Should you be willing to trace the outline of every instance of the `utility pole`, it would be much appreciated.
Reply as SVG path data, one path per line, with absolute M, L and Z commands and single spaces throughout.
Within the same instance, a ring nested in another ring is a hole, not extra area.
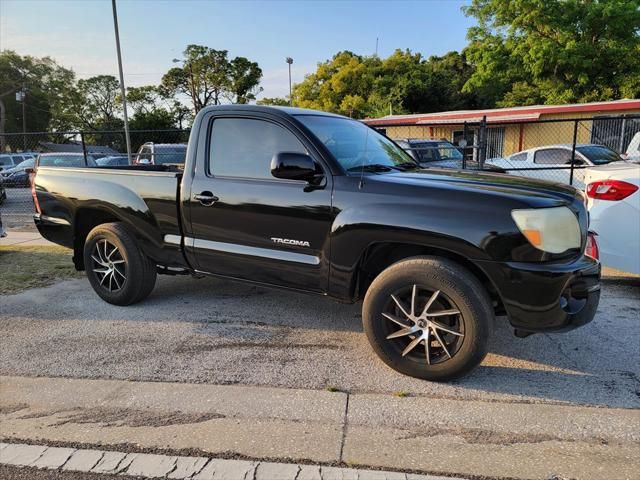
M 377 58 L 378 54 L 378 45 L 379 39 L 380 38 L 376 37 L 376 42 L 375 55 Z
M 124 125 L 128 159 L 130 164 L 132 160 L 131 144 L 129 130 L 127 109 L 126 94 L 122 64 L 122 60 L 120 44 L 119 32 L 117 15 L 116 0 L 112 0 L 112 6 L 117 54 L 119 72 L 121 93 L 123 104 Z
M 291 71 L 291 66 L 293 62 L 293 58 L 289 57 L 286 57 L 286 63 L 288 64 L 289 76 L 289 86 L 290 106 L 293 106 L 292 88 Z
M 23 151 L 27 151 L 26 128 L 26 86 L 25 81 L 23 76 L 22 88 L 21 92 L 22 114 L 22 119 L 23 141 Z

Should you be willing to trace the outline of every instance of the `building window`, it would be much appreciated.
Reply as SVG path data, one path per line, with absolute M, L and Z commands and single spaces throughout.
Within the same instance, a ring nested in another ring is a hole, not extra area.
M 640 130 L 640 119 L 634 118 L 603 116 L 599 116 L 593 118 L 592 125 L 590 142 L 596 144 L 604 145 L 618 152 L 624 152 L 635 134 Z

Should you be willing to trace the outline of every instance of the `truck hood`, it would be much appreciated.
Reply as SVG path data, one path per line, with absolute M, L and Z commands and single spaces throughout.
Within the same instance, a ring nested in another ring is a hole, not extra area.
M 483 191 L 489 194 L 509 195 L 528 198 L 531 202 L 550 200 L 572 203 L 578 198 L 583 199 L 582 193 L 574 187 L 559 183 L 499 173 L 454 170 L 450 169 L 429 168 L 420 170 L 405 172 L 396 172 L 380 174 L 373 174 L 376 181 L 397 183 L 420 187 L 442 188 L 453 189 Z

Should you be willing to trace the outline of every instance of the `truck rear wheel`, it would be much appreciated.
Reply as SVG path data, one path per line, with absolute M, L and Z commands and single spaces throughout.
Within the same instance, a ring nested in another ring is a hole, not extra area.
M 485 358 L 494 313 L 487 292 L 474 275 L 459 265 L 449 260 L 435 257 L 414 257 L 392 265 L 375 278 L 365 296 L 362 315 L 365 333 L 376 354 L 390 367 L 404 374 L 428 380 L 441 381 L 452 379 L 463 375 L 478 365 Z
M 87 276 L 93 288 L 102 299 L 111 304 L 125 306 L 141 301 L 149 295 L 155 286 L 156 276 L 156 266 L 141 250 L 132 234 L 120 223 L 108 223 L 99 225 L 88 234 L 84 248 L 84 263 Z

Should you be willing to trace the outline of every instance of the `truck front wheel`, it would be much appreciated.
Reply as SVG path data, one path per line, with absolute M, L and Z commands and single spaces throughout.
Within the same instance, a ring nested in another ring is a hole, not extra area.
M 363 322 L 366 335 L 375 352 L 390 367 L 404 374 L 428 380 L 439 381 L 449 380 L 463 375 L 479 364 L 485 358 L 494 313 L 486 290 L 473 274 L 450 260 L 434 257 L 414 257 L 391 265 L 374 279 L 365 296 L 363 308 Z
M 121 223 L 114 222 L 99 225 L 90 231 L 86 239 L 84 249 L 84 262 L 87 276 L 95 292 L 105 301 L 112 304 L 124 306 L 138 302 L 147 297 L 153 289 L 156 281 L 156 266 L 141 250 L 132 234 Z

